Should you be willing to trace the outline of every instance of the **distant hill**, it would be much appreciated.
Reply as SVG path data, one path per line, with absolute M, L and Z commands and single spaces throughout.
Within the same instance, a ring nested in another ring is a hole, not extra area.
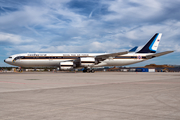
M 175 68 L 172 66 L 166 65 L 162 65 L 150 64 L 151 65 L 146 65 L 145 68 Z

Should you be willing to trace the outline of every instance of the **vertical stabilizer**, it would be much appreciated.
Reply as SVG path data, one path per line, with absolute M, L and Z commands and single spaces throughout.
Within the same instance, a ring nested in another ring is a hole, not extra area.
M 163 33 L 156 33 L 149 41 L 139 52 L 136 53 L 156 53 L 158 47 L 162 34 Z

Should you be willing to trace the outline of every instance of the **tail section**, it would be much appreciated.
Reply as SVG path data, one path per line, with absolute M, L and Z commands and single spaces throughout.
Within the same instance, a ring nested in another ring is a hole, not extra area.
M 136 53 L 156 53 L 158 47 L 162 34 L 163 33 L 156 33 L 149 41 L 141 50 Z

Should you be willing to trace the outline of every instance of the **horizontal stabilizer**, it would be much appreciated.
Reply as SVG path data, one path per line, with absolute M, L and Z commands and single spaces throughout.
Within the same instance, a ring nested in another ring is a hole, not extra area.
M 119 55 L 123 55 L 128 53 L 128 51 L 124 51 L 126 52 L 120 52 L 116 53 L 106 54 L 96 56 L 96 59 L 103 58 L 101 59 L 106 59 L 110 57 L 114 57 Z
M 158 53 L 146 56 L 147 59 L 151 59 L 152 58 L 157 57 L 168 54 L 173 52 L 175 51 L 167 51 L 159 53 Z

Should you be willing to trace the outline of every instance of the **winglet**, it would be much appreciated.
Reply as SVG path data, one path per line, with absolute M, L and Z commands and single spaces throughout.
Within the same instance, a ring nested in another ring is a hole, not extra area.
M 135 47 L 129 50 L 129 52 L 135 52 L 137 50 L 138 46 L 135 46 Z

